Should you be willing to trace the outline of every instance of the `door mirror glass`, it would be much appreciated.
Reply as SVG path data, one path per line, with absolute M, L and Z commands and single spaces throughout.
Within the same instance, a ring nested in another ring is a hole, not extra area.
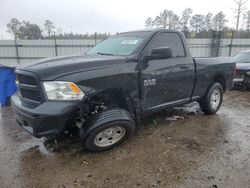
M 156 48 L 151 51 L 151 55 L 156 55 L 156 57 L 158 57 L 160 59 L 171 58 L 172 56 L 172 52 L 171 48 L 167 47 L 158 47 L 160 48 Z
M 172 52 L 171 48 L 167 47 L 159 47 L 157 48 L 156 48 L 152 50 L 150 55 L 148 56 L 146 56 L 147 61 L 148 60 L 155 59 L 164 59 L 171 58 L 172 56 Z

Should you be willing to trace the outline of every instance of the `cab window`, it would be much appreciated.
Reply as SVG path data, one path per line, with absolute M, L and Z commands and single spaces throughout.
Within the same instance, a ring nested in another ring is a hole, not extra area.
M 173 57 L 184 57 L 185 55 L 185 51 L 180 37 L 179 34 L 175 33 L 162 33 L 158 34 L 152 38 L 148 45 L 148 51 L 151 52 L 151 50 L 160 47 L 167 47 L 167 46 L 171 48 L 172 49 L 172 53 Z

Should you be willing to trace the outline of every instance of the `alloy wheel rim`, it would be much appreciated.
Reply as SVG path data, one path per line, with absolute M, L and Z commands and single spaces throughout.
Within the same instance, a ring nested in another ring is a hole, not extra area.
M 107 147 L 112 145 L 118 142 L 125 136 L 126 130 L 125 128 L 119 126 L 115 126 L 106 129 L 100 132 L 95 136 L 94 140 L 94 144 L 99 147 Z
M 219 89 L 214 89 L 211 95 L 210 104 L 213 109 L 217 109 L 220 103 L 221 98 L 221 94 Z

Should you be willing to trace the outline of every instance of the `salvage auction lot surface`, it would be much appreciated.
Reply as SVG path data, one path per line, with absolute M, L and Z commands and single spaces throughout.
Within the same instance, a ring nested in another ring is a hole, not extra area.
M 141 123 L 141 127 L 129 141 L 112 150 L 100 153 L 89 153 L 81 150 L 81 145 L 71 139 L 65 137 L 66 141 L 60 141 L 44 145 L 44 139 L 36 139 L 32 137 L 16 125 L 11 108 L 5 108 L 0 110 L 0 187 L 249 187 L 250 183 L 250 92 L 244 92 L 230 91 L 225 96 L 223 106 L 217 115 L 205 116 L 199 112 L 195 115 L 187 115 L 194 110 L 195 106 L 184 110 L 173 110 L 178 120 L 170 121 L 176 118 L 168 118 L 173 112 L 167 112 L 152 117 Z M 178 117 L 182 114 L 185 118 Z

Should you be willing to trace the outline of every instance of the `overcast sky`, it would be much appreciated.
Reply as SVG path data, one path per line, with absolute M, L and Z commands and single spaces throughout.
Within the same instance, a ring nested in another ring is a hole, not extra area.
M 144 22 L 147 17 L 155 17 L 160 12 L 165 9 L 170 9 L 180 15 L 181 11 L 187 8 L 193 9 L 194 13 L 205 14 L 208 12 L 216 13 L 222 11 L 226 14 L 226 18 L 230 20 L 229 25 L 234 26 L 235 22 L 232 9 L 234 6 L 234 0 L 140 0 L 142 1 L 136 0 L 0 0 L 0 39 L 12 38 L 6 31 L 6 25 L 10 19 L 14 17 L 20 20 L 26 20 L 43 26 L 44 20 L 48 19 L 52 20 L 57 28 L 61 28 L 64 31 L 69 32 L 71 31 L 81 33 L 108 32 L 112 33 L 131 30 L 136 30 L 144 28 Z M 250 9 L 250 0 L 247 4 L 247 8 Z

